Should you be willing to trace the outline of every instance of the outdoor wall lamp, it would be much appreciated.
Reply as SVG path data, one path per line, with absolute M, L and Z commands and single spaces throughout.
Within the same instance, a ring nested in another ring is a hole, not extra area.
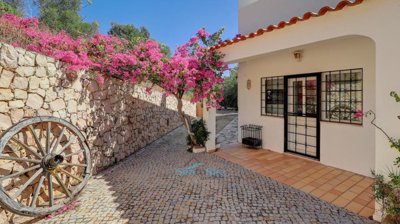
M 300 62 L 303 56 L 303 51 L 301 50 L 296 50 L 298 51 L 294 51 L 293 53 L 295 60 L 298 60 L 296 61 Z
M 247 81 L 247 89 L 250 90 L 251 88 L 251 81 L 249 78 Z

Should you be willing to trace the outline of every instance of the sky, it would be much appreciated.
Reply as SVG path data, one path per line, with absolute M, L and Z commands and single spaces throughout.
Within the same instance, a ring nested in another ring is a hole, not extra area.
M 100 32 L 106 34 L 110 27 L 111 22 L 123 24 L 132 24 L 137 27 L 144 26 L 149 30 L 151 37 L 170 46 L 172 53 L 177 45 L 181 45 L 186 42 L 196 33 L 199 28 L 204 27 L 210 33 L 217 31 L 220 27 L 225 29 L 222 39 L 232 38 L 237 34 L 238 8 L 238 4 L 237 0 L 93 0 L 93 4 L 83 8 L 81 14 L 84 20 L 88 22 L 97 21 L 100 25 Z

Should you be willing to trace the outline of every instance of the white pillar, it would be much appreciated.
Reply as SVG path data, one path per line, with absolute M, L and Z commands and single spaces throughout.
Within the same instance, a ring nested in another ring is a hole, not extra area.
M 203 119 L 209 132 L 210 132 L 209 139 L 206 143 L 206 152 L 213 151 L 216 149 L 216 109 L 214 108 L 209 108 L 208 110 L 205 102 L 203 102 Z

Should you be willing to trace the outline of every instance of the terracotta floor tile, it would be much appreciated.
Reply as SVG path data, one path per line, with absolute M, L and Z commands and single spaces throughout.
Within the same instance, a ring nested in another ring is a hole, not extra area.
M 358 181 L 357 182 L 363 179 L 363 177 L 359 175 L 355 175 L 350 178 L 352 180 Z
M 330 190 L 329 192 L 338 196 L 339 196 L 343 193 L 334 189 Z
M 372 185 L 371 178 L 364 178 L 364 179 L 357 183 L 356 185 L 358 186 L 367 188 L 371 186 Z
M 317 197 L 320 197 L 328 192 L 324 191 L 326 190 L 317 189 L 316 189 L 312 191 L 311 194 Z
M 340 184 L 333 189 L 343 192 L 344 192 L 350 188 L 352 186 L 344 185 L 343 183 L 341 184 Z
M 341 197 L 345 198 L 349 200 L 353 200 L 357 195 L 357 194 L 350 191 L 348 191 L 344 192 L 341 196 Z
M 340 197 L 337 198 L 337 199 L 333 201 L 333 205 L 334 204 L 340 207 L 344 207 L 348 205 L 346 204 L 349 204 L 350 200 Z
M 352 187 L 348 190 L 355 193 L 360 194 L 365 190 L 365 188 L 357 186 L 358 185 L 356 185 Z
M 294 187 L 298 189 L 300 189 L 308 184 L 308 183 L 301 181 L 299 182 L 298 182 L 292 185 L 292 187 Z
M 297 183 L 297 181 L 293 179 L 287 179 L 284 183 L 288 185 L 292 185 L 296 183 Z
M 327 193 L 322 196 L 320 198 L 326 201 L 331 202 L 335 200 L 338 196 L 330 193 Z
M 220 157 L 278 181 L 320 198 L 341 207 L 345 207 L 366 217 L 371 216 L 374 211 L 375 202 L 372 196 L 372 191 L 371 186 L 373 182 L 372 178 L 364 176 L 332 167 L 323 165 L 316 161 L 308 159 L 295 155 L 278 153 L 268 150 L 253 150 L 232 145 L 229 150 L 219 150 L 214 154 Z
M 356 213 L 358 213 L 362 208 L 363 210 L 364 206 L 352 201 L 353 202 L 351 202 L 345 207 L 348 209 Z
M 342 182 L 343 181 L 341 181 L 337 179 L 331 179 L 327 181 L 327 185 L 328 184 L 336 186 Z
M 307 185 L 303 187 L 302 186 L 301 190 L 308 193 L 314 190 L 315 188 L 315 187 L 308 185 Z
M 335 178 L 338 180 L 343 181 L 349 178 L 349 177 L 342 174 L 341 174 Z
M 369 201 L 364 200 L 359 197 L 357 197 L 352 200 L 352 201 L 356 202 L 362 205 L 367 206 L 369 202 Z
M 322 186 L 322 184 L 317 182 L 318 181 L 314 181 L 310 183 L 310 186 L 312 186 L 316 188 L 320 188 L 318 187 Z
M 368 203 L 367 207 L 371 208 L 372 209 L 376 208 L 375 207 L 375 202 L 376 201 L 372 200 Z
M 365 217 L 369 217 L 373 215 L 374 214 L 374 210 L 370 208 L 366 207 L 364 207 L 358 214 Z

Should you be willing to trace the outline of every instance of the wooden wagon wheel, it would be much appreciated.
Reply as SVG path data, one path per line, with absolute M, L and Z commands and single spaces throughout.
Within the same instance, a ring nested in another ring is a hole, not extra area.
M 82 133 L 73 125 L 62 119 L 54 117 L 35 117 L 20 122 L 14 125 L 1 135 L 0 140 L 0 202 L 2 206 L 11 211 L 18 214 L 28 216 L 36 216 L 49 214 L 59 209 L 65 204 L 71 201 L 83 188 L 90 177 L 91 171 L 91 164 L 89 148 Z

